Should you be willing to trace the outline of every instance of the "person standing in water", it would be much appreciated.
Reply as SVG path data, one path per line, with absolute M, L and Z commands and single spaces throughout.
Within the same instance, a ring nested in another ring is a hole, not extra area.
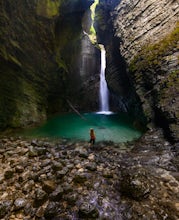
M 90 130 L 90 143 L 94 145 L 95 143 L 95 138 L 96 140 L 94 129 L 92 127 Z

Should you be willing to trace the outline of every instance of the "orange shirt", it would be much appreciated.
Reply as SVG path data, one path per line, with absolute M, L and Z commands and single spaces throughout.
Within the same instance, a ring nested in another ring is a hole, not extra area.
M 91 132 L 90 130 L 90 135 L 91 139 L 95 139 L 95 134 L 93 130 Z

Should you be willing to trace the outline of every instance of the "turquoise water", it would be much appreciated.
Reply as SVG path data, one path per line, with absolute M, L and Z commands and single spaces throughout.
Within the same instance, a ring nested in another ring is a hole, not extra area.
M 139 131 L 133 127 L 133 119 L 129 117 L 125 114 L 108 114 L 86 113 L 82 114 L 83 118 L 78 115 L 74 113 L 70 113 L 66 114 L 60 115 L 49 120 L 42 126 L 34 129 L 25 134 L 37 137 L 43 137 L 62 138 L 76 140 L 80 140 L 89 141 L 89 132 L 90 128 L 94 128 L 96 136 L 96 141 L 112 141 L 116 143 L 130 141 L 138 138 L 143 134 Z

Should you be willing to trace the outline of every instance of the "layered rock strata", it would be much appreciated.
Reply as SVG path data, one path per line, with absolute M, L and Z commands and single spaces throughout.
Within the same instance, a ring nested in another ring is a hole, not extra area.
M 111 97 L 110 102 L 111 109 L 114 111 L 122 111 L 127 112 L 135 117 L 137 121 L 143 125 L 147 122 L 142 111 L 140 100 L 137 95 L 128 73 L 125 59 L 120 52 L 120 47 L 121 39 L 115 36 L 115 31 L 113 21 L 114 16 L 112 13 L 117 5 L 118 5 L 120 1 L 100 0 L 98 5 L 96 9 L 95 24 L 95 28 L 96 30 L 98 43 L 104 44 L 106 51 L 106 59 L 107 63 L 106 70 L 106 78 L 107 82 L 110 92 Z
M 178 119 L 179 113 L 179 100 L 178 102 L 179 86 L 178 75 L 179 63 L 178 59 L 179 55 L 179 45 L 178 41 L 179 37 L 179 29 L 178 25 L 179 11 L 178 2 L 169 0 L 159 1 L 154 0 L 136 1 L 120 1 L 114 2 L 101 0 L 99 6 L 97 20 L 102 21 L 106 20 L 106 26 L 104 22 L 98 29 L 99 35 L 99 40 L 103 40 L 108 45 L 112 44 L 117 37 L 118 43 L 115 48 L 118 47 L 118 51 L 121 56 L 118 56 L 118 67 L 122 65 L 122 59 L 125 64 L 125 68 L 120 69 L 115 67 L 116 56 L 109 52 L 107 72 L 107 76 L 108 82 L 111 88 L 119 88 L 113 91 L 125 101 L 124 94 L 128 94 L 127 99 L 134 105 L 127 105 L 129 109 L 133 109 L 134 113 L 138 108 L 133 108 L 137 103 L 141 103 L 149 127 L 155 125 L 162 127 L 167 138 L 173 141 L 177 141 L 179 137 L 179 123 Z M 123 81 L 124 75 L 130 84 Z M 106 36 L 112 36 L 107 42 Z M 113 27 L 113 31 L 109 30 L 109 26 Z M 124 89 L 127 84 L 126 88 L 133 87 L 133 89 Z M 137 93 L 137 96 L 132 96 L 135 92 Z M 138 96 L 141 101 L 136 101 Z M 124 93 L 119 89 L 123 88 Z M 118 80 L 113 81 L 114 78 Z M 112 51 L 110 46 L 110 51 Z
M 179 136 L 179 123 L 178 119 L 179 113 L 179 102 L 178 98 L 179 90 L 178 72 L 179 68 L 179 63 L 178 59 L 179 55 L 179 25 L 178 21 L 179 15 L 179 9 L 178 2 L 165 0 L 165 1 L 147 1 L 123 1 L 115 8 L 114 12 L 115 16 L 114 21 L 115 33 L 121 40 L 120 48 L 121 54 L 125 59 L 129 67 L 129 72 L 132 77 L 135 88 L 141 100 L 145 115 L 147 116 L 149 122 L 156 122 L 157 125 L 163 127 L 165 134 L 171 141 L 178 140 Z
M 172 1 L 168 0 L 163 0 L 158 1 L 154 0 L 148 0 L 140 1 L 142 0 L 132 1 L 129 0 L 127 1 L 122 0 L 118 6 L 116 6 L 113 12 L 113 16 L 115 16 L 114 22 L 115 34 L 117 36 L 121 39 L 121 43 L 120 48 L 121 53 L 125 58 L 128 62 L 141 50 L 143 45 L 152 44 L 157 42 L 164 38 L 165 36 L 173 30 L 179 18 L 179 9 L 178 2 L 175 0 Z

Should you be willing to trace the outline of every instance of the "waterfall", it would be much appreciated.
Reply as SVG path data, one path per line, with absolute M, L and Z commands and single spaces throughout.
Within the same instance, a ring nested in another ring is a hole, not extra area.
M 99 90 L 100 96 L 100 111 L 103 112 L 109 112 L 109 103 L 108 90 L 106 81 L 105 76 L 106 60 L 106 52 L 103 45 L 100 45 L 101 51 L 101 62 L 100 79 L 100 92 Z

